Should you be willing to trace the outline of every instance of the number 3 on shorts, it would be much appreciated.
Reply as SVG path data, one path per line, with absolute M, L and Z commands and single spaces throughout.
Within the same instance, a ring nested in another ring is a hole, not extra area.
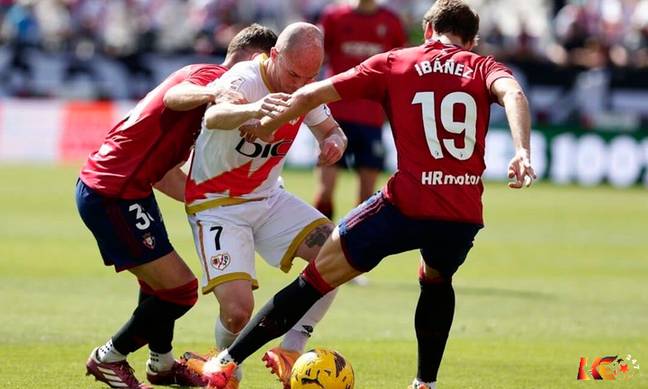
M 141 230 L 145 230 L 150 227 L 152 221 L 154 221 L 153 217 L 147 212 L 145 212 L 141 205 L 135 203 L 129 206 L 129 211 L 135 211 L 136 213 L 135 217 L 137 221 L 136 227 Z

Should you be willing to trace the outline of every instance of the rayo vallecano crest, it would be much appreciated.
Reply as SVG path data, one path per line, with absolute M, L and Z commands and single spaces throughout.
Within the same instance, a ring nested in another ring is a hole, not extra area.
M 215 269 L 223 271 L 231 262 L 231 258 L 229 254 L 227 253 L 222 253 L 211 257 L 211 264 Z

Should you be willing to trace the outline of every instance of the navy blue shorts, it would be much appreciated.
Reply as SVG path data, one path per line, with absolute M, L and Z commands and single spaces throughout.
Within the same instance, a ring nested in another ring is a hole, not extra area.
M 385 148 L 382 139 L 382 128 L 341 121 L 339 123 L 348 140 L 348 144 L 343 156 L 337 163 L 337 167 L 348 168 L 370 168 L 378 170 L 383 170 L 385 157 Z
M 386 200 L 382 192 L 378 192 L 353 210 L 338 225 L 343 250 L 348 261 L 356 269 L 363 272 L 368 272 L 376 266 L 387 256 L 412 250 L 419 249 L 423 259 L 427 265 L 437 270 L 444 277 L 450 278 L 465 260 L 477 233 L 483 226 L 478 224 L 426 219 L 416 219 L 405 216 L 392 204 Z
M 173 249 L 168 237 L 160 212 L 153 193 L 146 198 L 135 200 L 128 200 L 105 197 L 90 188 L 79 179 L 76 188 L 76 202 L 79 213 L 86 226 L 93 233 L 106 266 L 114 265 L 117 271 L 121 271 L 150 262 L 170 253 Z

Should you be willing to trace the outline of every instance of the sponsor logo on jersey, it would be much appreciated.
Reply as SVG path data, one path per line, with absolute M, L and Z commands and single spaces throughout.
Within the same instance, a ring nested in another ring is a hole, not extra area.
M 235 149 L 240 154 L 250 158 L 254 158 L 281 157 L 286 155 L 292 143 L 291 139 L 282 140 L 276 143 L 264 143 L 250 142 L 243 138 L 242 137 Z
M 155 248 L 156 240 L 155 242 L 155 237 L 149 233 L 145 233 L 143 236 L 142 243 L 148 248 L 152 250 Z
M 221 271 L 228 267 L 231 262 L 231 257 L 230 257 L 229 253 L 222 253 L 211 257 L 211 265 L 216 269 Z
M 365 59 L 380 53 L 384 51 L 381 44 L 363 41 L 350 41 L 344 42 L 341 46 L 341 51 L 346 55 L 360 58 Z
M 467 173 L 463 175 L 455 175 L 447 174 L 441 171 L 429 171 L 425 172 L 422 172 L 421 181 L 422 185 L 477 185 L 481 180 L 481 176 L 476 175 L 472 175 Z

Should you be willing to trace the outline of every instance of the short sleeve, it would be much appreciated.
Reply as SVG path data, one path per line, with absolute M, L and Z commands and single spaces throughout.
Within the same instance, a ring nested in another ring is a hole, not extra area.
M 500 78 L 513 78 L 512 71 L 506 66 L 501 63 L 496 61 L 491 57 L 487 57 L 486 62 L 484 66 L 484 75 L 487 89 L 490 90 L 493 82 Z
M 226 68 L 216 68 L 211 66 L 209 67 L 199 67 L 190 72 L 186 78 L 185 81 L 196 85 L 205 86 L 207 85 L 222 75 L 226 70 Z
M 329 109 L 326 105 L 320 105 L 306 114 L 303 123 L 310 127 L 315 126 L 321 123 L 332 116 Z
M 258 88 L 258 83 L 254 78 L 254 74 L 245 66 L 251 66 L 248 64 L 241 64 L 241 66 L 236 65 L 230 70 L 224 74 L 218 79 L 211 83 L 210 86 L 216 86 L 233 90 L 241 93 L 248 102 L 252 102 L 258 100 L 259 91 Z
M 387 84 L 386 79 L 389 72 L 389 60 L 391 52 L 376 55 L 366 60 L 359 65 L 347 71 L 334 76 L 330 80 L 342 99 L 366 99 L 378 102 L 382 101 L 385 95 Z

